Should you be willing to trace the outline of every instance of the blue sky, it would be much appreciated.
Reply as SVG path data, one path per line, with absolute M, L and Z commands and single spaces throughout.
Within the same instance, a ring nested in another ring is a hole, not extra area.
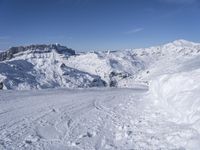
M 184 39 L 196 42 L 200 42 L 200 0 L 0 0 L 0 49 L 6 49 L 12 46 L 45 43 L 59 43 L 80 51 L 95 50 L 105 50 L 110 49 L 114 50 L 126 48 L 131 48 L 146 47 L 161 44 L 178 39 Z

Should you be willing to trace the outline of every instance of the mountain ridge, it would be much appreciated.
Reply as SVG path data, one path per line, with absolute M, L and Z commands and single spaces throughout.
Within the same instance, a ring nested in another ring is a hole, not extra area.
M 176 41 L 159 46 L 147 48 L 127 50 L 100 52 L 102 51 L 94 52 L 88 52 L 76 54 L 75 51 L 59 44 L 55 44 L 45 45 L 46 44 L 16 47 L 12 48 L 5 52 L 0 53 L 0 81 L 4 83 L 5 88 L 10 89 L 35 89 L 56 88 L 60 87 L 75 88 L 100 87 L 132 87 L 136 84 L 140 83 L 144 84 L 148 84 L 148 79 L 160 73 L 166 69 L 170 69 L 170 65 L 173 66 L 170 71 L 176 71 L 176 67 L 181 65 L 183 61 L 188 61 L 188 59 L 194 59 L 195 57 L 200 55 L 200 44 L 191 42 L 184 40 L 176 40 Z
M 0 52 L 0 61 L 8 60 L 13 58 L 15 54 L 17 54 L 21 52 L 30 51 L 37 53 L 42 52 L 40 53 L 51 52 L 53 50 L 57 51 L 59 53 L 65 53 L 67 55 L 75 55 L 75 51 L 70 48 L 65 47 L 67 46 L 62 46 L 59 44 L 48 44 L 50 45 L 44 44 L 33 44 L 28 46 L 24 46 L 12 47 L 7 50 L 8 51 Z

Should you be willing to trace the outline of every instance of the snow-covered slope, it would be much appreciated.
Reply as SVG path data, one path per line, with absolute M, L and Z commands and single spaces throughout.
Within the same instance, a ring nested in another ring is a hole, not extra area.
M 152 78 L 164 73 L 175 72 L 180 71 L 189 65 L 188 63 L 197 60 L 200 55 L 200 44 L 187 41 L 183 40 L 179 40 L 160 46 L 153 47 L 142 49 L 136 49 L 120 51 L 108 52 L 102 52 L 88 53 L 82 54 L 78 56 L 73 56 L 68 59 L 65 63 L 69 66 L 74 68 L 94 74 L 98 75 L 110 85 L 121 87 L 132 87 L 139 83 L 140 85 L 141 83 L 145 84 Z
M 132 76 L 132 79 L 139 72 L 137 71 L 144 69 L 144 65 L 142 61 L 136 58 L 132 55 L 130 51 L 112 52 L 106 52 L 86 53 L 77 55 L 70 49 L 69 53 L 67 48 L 61 51 L 56 50 L 61 47 L 60 45 L 56 46 L 48 45 L 31 45 L 33 46 L 24 47 L 12 48 L 6 52 L 0 54 L 0 60 L 2 60 L 0 63 L 0 75 L 6 77 L 1 79 L 4 83 L 5 87 L 9 89 L 23 89 L 59 87 L 74 87 L 113 86 L 120 86 L 120 81 Z M 121 86 L 126 86 L 125 84 L 121 84 Z
M 71 56 L 75 55 L 75 51 L 59 45 L 33 45 L 31 46 L 15 48 L 13 52 L 13 48 L 6 52 L 2 53 L 2 55 L 7 57 L 2 57 L 3 61 L 0 62 L 0 72 L 1 76 L 0 80 L 2 80 L 4 84 L 7 89 L 39 89 L 44 88 L 67 87 L 71 88 L 82 87 L 105 86 L 106 84 L 99 76 L 93 75 L 86 72 L 80 71 L 76 69 L 65 66 L 63 60 L 67 59 Z M 22 49 L 24 50 L 17 50 Z
M 144 69 L 145 68 L 145 64 L 139 59 L 135 57 L 134 56 L 131 52 L 132 51 L 120 51 L 118 52 L 102 52 L 88 53 L 77 56 L 74 56 L 70 57 L 66 62 L 65 60 L 66 65 L 67 65 L 74 68 L 91 73 L 91 74 L 95 74 L 99 76 L 109 84 L 107 85 L 114 86 L 118 86 L 119 83 L 120 85 L 120 81 L 124 80 L 130 77 L 134 78 L 134 77 L 139 71 Z
M 192 124 L 197 122 L 199 126 L 200 114 L 200 99 L 199 95 L 200 89 L 200 67 L 199 69 L 190 71 L 188 72 L 183 72 L 179 73 L 169 74 L 162 75 L 158 77 L 151 81 L 150 86 L 150 93 L 152 94 L 155 104 L 158 105 L 170 113 L 172 113 L 172 118 L 181 123 L 190 123 Z M 198 128 L 200 131 L 200 126 Z
M 76 54 L 73 50 L 63 46 L 57 45 L 34 45 L 23 47 L 14 47 L 5 52 L 0 53 L 0 80 L 2 80 L 6 89 L 39 89 L 43 88 L 66 87 L 72 88 L 83 87 L 99 87 L 103 86 L 118 87 L 134 87 L 140 84 L 146 85 L 151 78 L 166 73 L 174 73 L 180 71 L 189 64 L 187 63 L 194 59 L 198 60 L 200 53 L 200 44 L 182 40 L 179 40 L 160 46 L 142 49 L 100 52 L 92 52 Z
M 57 89 L 22 91 L 0 91 L 0 149 L 5 150 L 61 150 L 131 150 L 155 150 L 159 149 L 168 150 L 178 150 L 182 149 L 191 150 L 198 150 L 200 145 L 200 138 L 198 130 L 190 124 L 177 122 L 171 119 L 171 114 L 166 113 L 166 110 L 159 106 L 154 105 L 149 97 L 147 90 L 140 88 L 133 89 L 105 88 L 99 89 L 75 89 L 71 90 L 67 89 Z M 176 103 L 175 107 L 181 109 L 180 105 Z

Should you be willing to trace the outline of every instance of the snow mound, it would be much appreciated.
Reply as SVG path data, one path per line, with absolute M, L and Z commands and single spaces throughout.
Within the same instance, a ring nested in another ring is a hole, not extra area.
M 150 82 L 150 89 L 149 91 L 155 104 L 162 108 L 174 117 L 172 118 L 179 123 L 186 123 L 191 124 L 198 127 L 195 128 L 200 131 L 200 92 L 199 94 L 200 88 L 200 69 L 197 69 L 197 70 L 186 72 L 172 74 L 168 74 L 160 76 L 156 78 Z

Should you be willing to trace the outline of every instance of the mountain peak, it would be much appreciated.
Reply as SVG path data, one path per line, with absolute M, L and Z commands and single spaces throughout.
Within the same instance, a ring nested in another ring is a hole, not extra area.
M 178 40 L 173 41 L 163 45 L 163 46 L 168 48 L 171 47 L 171 48 L 174 47 L 193 47 L 199 45 L 200 45 L 200 43 L 196 43 L 182 39 L 178 39 Z
M 198 45 L 198 43 L 193 43 L 195 42 L 188 41 L 184 39 L 179 39 L 174 41 L 171 43 L 177 46 L 187 46 Z

